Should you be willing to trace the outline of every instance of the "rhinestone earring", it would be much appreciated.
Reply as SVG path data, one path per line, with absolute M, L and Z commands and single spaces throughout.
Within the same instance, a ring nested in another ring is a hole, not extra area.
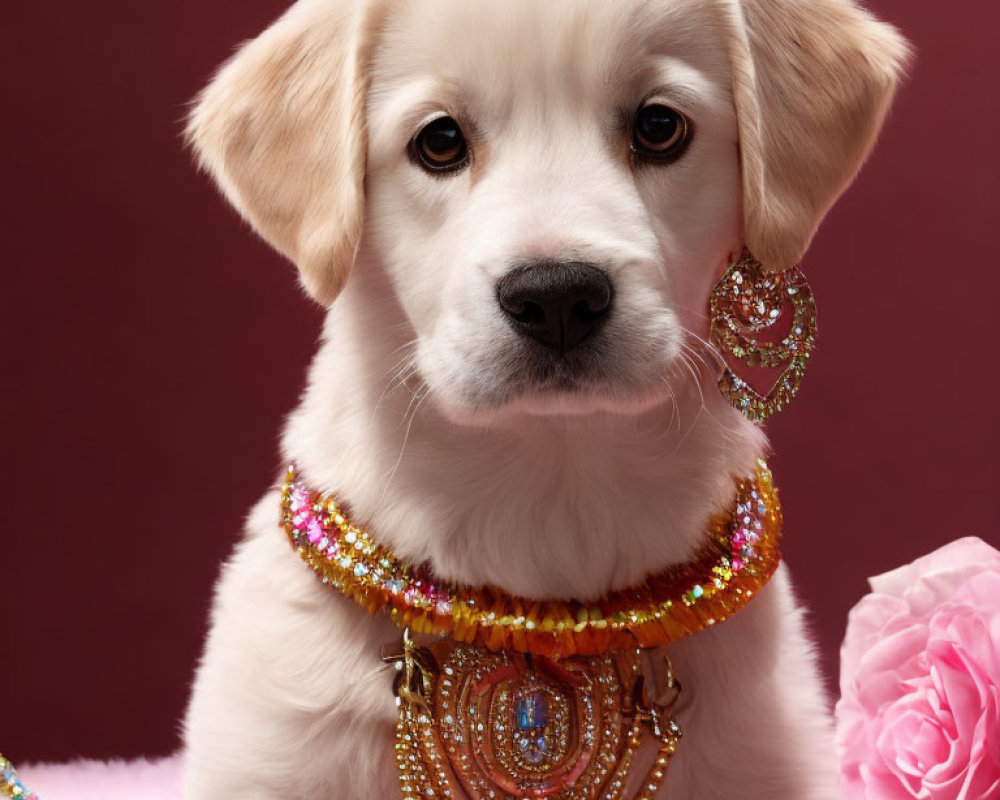
M 723 353 L 751 367 L 784 368 L 765 396 L 761 395 L 727 365 L 718 384 L 722 393 L 732 405 L 752 421 L 763 422 L 786 405 L 798 391 L 808 359 L 815 344 L 817 325 L 817 312 L 811 288 L 797 265 L 778 273 L 766 271 L 747 251 L 727 270 L 710 295 L 711 342 Z M 758 335 L 774 328 L 785 315 L 789 306 L 793 313 L 789 330 L 779 341 L 769 341 Z

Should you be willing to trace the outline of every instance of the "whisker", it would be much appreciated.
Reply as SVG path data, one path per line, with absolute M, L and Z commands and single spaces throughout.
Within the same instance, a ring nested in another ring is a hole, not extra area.
M 682 333 L 701 346 L 701 348 L 688 346 L 691 351 L 698 352 L 703 357 L 707 355 L 716 361 L 719 367 L 727 366 L 723 355 L 714 344 L 704 339 L 686 327 L 682 327 Z
M 406 349 L 411 350 L 392 366 L 385 374 L 388 378 L 387 382 L 374 407 L 372 419 L 376 417 L 386 399 L 394 395 L 397 389 L 404 387 L 407 382 L 417 371 L 414 351 L 418 340 L 414 339 L 393 350 L 394 354 Z
M 705 408 L 705 399 L 702 384 L 702 377 L 700 371 L 685 352 L 681 352 L 681 362 L 689 374 L 690 374 L 695 385 L 698 390 L 700 401 L 700 407 Z
M 410 349 L 414 349 L 419 342 L 418 338 L 414 337 L 393 350 L 388 354 L 390 357 L 404 350 Z
M 671 416 L 670 425 L 676 421 L 677 429 L 679 433 L 681 429 L 680 420 L 680 405 L 674 388 L 668 376 L 664 376 L 662 379 L 667 388 L 671 399 Z
M 387 476 L 383 491 L 383 499 L 390 485 L 401 464 L 410 435 L 413 424 L 421 406 L 430 393 L 430 387 L 423 383 L 412 395 L 403 419 L 406 425 L 402 442 L 398 456 L 394 465 Z

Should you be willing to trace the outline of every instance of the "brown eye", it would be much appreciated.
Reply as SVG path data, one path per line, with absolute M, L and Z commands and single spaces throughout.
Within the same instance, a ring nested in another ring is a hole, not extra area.
M 411 154 L 416 163 L 428 171 L 436 173 L 458 171 L 468 163 L 468 148 L 460 127 L 456 121 L 450 117 L 441 117 L 430 122 L 417 134 L 411 145 Z
M 632 145 L 633 152 L 637 155 L 648 159 L 672 160 L 680 155 L 690 138 L 689 133 L 690 127 L 686 118 L 676 110 L 660 104 L 650 104 L 640 109 L 635 120 Z

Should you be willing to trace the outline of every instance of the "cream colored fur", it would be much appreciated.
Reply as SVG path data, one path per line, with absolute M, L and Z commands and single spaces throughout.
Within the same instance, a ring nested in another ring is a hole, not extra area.
M 769 267 L 783 268 L 804 251 L 821 217 L 859 168 L 881 124 L 906 48 L 897 34 L 846 0 L 508 0 L 496 4 L 451 0 L 303 0 L 222 69 L 193 112 L 189 134 L 203 165 L 256 231 L 296 263 L 307 291 L 331 308 L 301 404 L 288 421 L 282 452 L 299 463 L 312 485 L 348 499 L 355 515 L 406 559 L 430 561 L 441 576 L 469 584 L 491 583 L 525 596 L 594 598 L 687 557 L 698 547 L 707 518 L 730 500 L 733 476 L 746 474 L 766 446 L 761 432 L 726 405 L 713 387 L 718 368 L 703 346 L 708 291 L 745 241 Z M 393 697 L 380 653 L 400 636 L 385 616 L 369 616 L 319 583 L 288 547 L 277 524 L 277 493 L 271 490 L 250 516 L 244 538 L 223 570 L 186 725 L 186 800 L 357 800 L 398 797 L 392 754 Z M 838 797 L 826 701 L 785 569 L 738 618 L 669 648 L 685 690 L 679 717 L 687 735 L 660 796 L 689 800 Z M 494 284 L 512 265 L 530 258 L 568 258 L 599 263 L 615 282 L 615 305 L 586 381 L 551 386 L 524 377 L 530 354 L 497 309 Z M 696 134 L 683 158 L 671 165 L 631 166 L 624 118 L 652 96 L 690 117 Z M 448 178 L 427 175 L 407 158 L 407 144 L 423 123 L 443 111 L 459 120 L 471 140 L 472 166 Z

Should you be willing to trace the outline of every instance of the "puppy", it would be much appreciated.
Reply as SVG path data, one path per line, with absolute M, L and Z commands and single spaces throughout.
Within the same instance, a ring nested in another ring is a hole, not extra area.
M 717 364 L 706 347 L 708 293 L 744 246 L 769 269 L 782 270 L 799 260 L 825 212 L 853 177 L 876 139 L 907 50 L 901 37 L 848 0 L 508 0 L 299 0 L 270 29 L 243 47 L 199 98 L 188 132 L 201 163 L 253 229 L 296 265 L 303 287 L 329 311 L 303 399 L 287 423 L 282 450 L 316 489 L 335 493 L 397 555 L 460 585 L 491 585 L 525 597 L 595 599 L 694 555 L 711 516 L 732 501 L 734 476 L 748 475 L 766 447 L 764 435 L 716 392 Z M 393 747 L 393 676 L 379 655 L 398 646 L 400 632 L 385 614 L 371 616 L 316 579 L 289 547 L 278 522 L 279 497 L 274 489 L 257 505 L 217 587 L 210 632 L 186 720 L 186 800 L 339 800 L 399 797 Z M 685 693 L 677 716 L 686 734 L 657 798 L 837 798 L 836 764 L 827 706 L 787 573 L 784 568 L 737 617 L 667 648 Z M 528 325 L 504 289 L 525 281 L 583 291 L 585 318 L 548 328 Z

